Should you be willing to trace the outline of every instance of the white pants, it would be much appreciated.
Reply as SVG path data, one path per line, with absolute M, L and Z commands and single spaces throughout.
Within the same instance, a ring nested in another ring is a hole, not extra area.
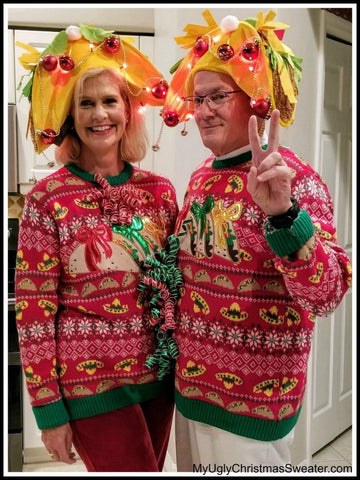
M 294 437 L 294 428 L 284 437 L 275 441 L 261 441 L 237 435 L 206 424 L 191 420 L 186 419 L 181 413 L 176 410 L 175 417 L 175 432 L 177 467 L 177 472 L 193 472 L 194 465 L 208 466 L 225 465 L 229 467 L 240 464 L 246 466 L 254 465 L 269 466 L 277 466 L 284 465 L 291 462 L 289 449 Z

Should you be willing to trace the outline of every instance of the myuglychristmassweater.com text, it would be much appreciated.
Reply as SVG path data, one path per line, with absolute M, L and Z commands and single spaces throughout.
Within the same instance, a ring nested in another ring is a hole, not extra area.
M 352 473 L 352 466 L 350 465 L 301 465 L 294 465 L 288 464 L 276 466 L 262 465 L 244 465 L 240 463 L 236 463 L 232 465 L 221 464 L 223 465 L 211 464 L 206 465 L 200 464 L 193 464 L 193 473 L 200 473 L 204 475 L 210 474 L 225 475 L 249 473 L 260 474 L 287 474 L 291 473 L 308 474 L 312 475 L 317 473 L 340 474 Z

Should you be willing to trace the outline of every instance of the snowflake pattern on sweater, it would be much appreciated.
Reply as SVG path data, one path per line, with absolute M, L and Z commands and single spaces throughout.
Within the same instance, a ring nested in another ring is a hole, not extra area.
M 292 171 L 292 194 L 310 217 L 315 229 L 314 235 L 303 248 L 299 258 L 294 261 L 276 256 L 268 244 L 264 227 L 266 217 L 247 192 L 247 174 L 251 165 L 251 151 L 234 158 L 220 160 L 208 159 L 192 174 L 177 222 L 175 231 L 180 241 L 179 264 L 184 280 L 179 306 L 178 325 L 175 335 L 180 354 L 176 366 L 176 403 L 179 410 L 185 417 L 212 425 L 237 434 L 262 440 L 274 440 L 287 434 L 296 423 L 304 394 L 311 341 L 316 316 L 327 316 L 338 306 L 351 281 L 351 267 L 349 258 L 336 241 L 332 202 L 327 187 L 315 171 L 290 150 L 282 147 L 278 149 Z
M 149 368 L 144 364 L 155 350 L 154 330 L 149 321 L 150 314 L 146 304 L 140 304 L 138 287 L 145 259 L 166 246 L 167 238 L 173 231 L 178 210 L 174 188 L 167 179 L 126 163 L 125 168 L 117 177 L 104 177 L 88 174 L 74 165 L 60 168 L 57 172 L 38 182 L 27 196 L 20 226 L 16 275 L 16 317 L 23 368 L 32 406 L 42 408 L 63 402 L 71 418 L 79 418 L 147 399 L 156 395 L 157 383 L 157 367 Z M 37 418 L 44 429 L 47 425 L 48 418 Z M 100 399 L 107 392 L 108 401 Z M 126 398 L 121 398 L 122 389 Z

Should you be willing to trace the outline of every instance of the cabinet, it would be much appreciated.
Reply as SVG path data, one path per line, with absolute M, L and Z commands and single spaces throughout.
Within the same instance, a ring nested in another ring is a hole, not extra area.
M 55 160 L 55 146 L 51 146 L 38 156 L 34 150 L 30 135 L 26 138 L 29 110 L 29 102 L 27 98 L 22 95 L 22 89 L 18 89 L 16 93 L 17 119 L 18 157 L 18 163 L 19 167 L 18 176 L 18 181 L 21 193 L 25 194 L 32 186 L 38 180 L 55 171 L 59 166 Z M 28 75 L 29 70 L 24 69 L 18 59 L 22 54 L 27 52 L 22 48 L 15 45 L 17 41 L 31 45 L 41 51 L 51 42 L 54 37 L 55 33 L 50 31 L 14 30 L 14 36 L 15 76 L 15 82 L 17 87 L 24 75 Z
M 7 48 L 8 56 L 7 62 L 8 68 L 8 104 L 16 104 L 16 95 L 15 76 L 14 65 L 15 61 L 14 54 L 14 30 L 9 29 L 7 33 L 8 39 L 8 50 Z
M 15 76 L 9 75 L 9 96 L 12 89 L 17 109 L 18 157 L 19 170 L 18 179 L 20 193 L 26 194 L 30 189 L 34 183 L 60 168 L 55 159 L 55 144 L 49 147 L 39 155 L 35 153 L 30 135 L 26 138 L 29 110 L 29 102 L 27 98 L 22 95 L 22 89 L 16 90 L 15 86 L 11 87 L 11 83 L 17 86 L 20 82 L 24 75 L 28 75 L 29 71 L 23 68 L 18 59 L 25 51 L 23 48 L 16 46 L 17 41 L 30 45 L 41 51 L 52 41 L 56 33 L 52 31 L 20 30 L 9 30 L 9 55 L 15 70 Z M 149 108 L 145 113 L 145 120 L 147 129 L 149 136 L 149 148 L 145 157 L 141 163 L 141 167 L 152 170 L 153 165 L 153 152 L 151 148 L 153 140 L 153 127 L 154 113 L 153 108 Z M 153 58 L 153 36 L 131 36 L 135 39 L 133 45 L 141 49 L 142 52 L 151 59 Z M 26 76 L 23 83 L 26 84 Z

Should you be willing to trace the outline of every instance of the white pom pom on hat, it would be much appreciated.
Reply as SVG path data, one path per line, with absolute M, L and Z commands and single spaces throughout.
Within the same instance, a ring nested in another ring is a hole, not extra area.
M 66 33 L 68 36 L 69 40 L 74 41 L 79 40 L 82 36 L 79 26 L 71 25 L 66 28 Z
M 220 26 L 223 31 L 227 33 L 230 33 L 238 28 L 239 22 L 239 21 L 236 17 L 232 15 L 228 15 L 223 18 L 220 24 Z

